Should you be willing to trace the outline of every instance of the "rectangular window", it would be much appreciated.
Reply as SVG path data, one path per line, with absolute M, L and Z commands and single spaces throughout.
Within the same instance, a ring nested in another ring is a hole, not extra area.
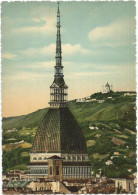
M 78 167 L 76 167 L 76 175 L 78 175 Z
M 89 168 L 87 166 L 87 176 L 89 172 L 88 170 Z
M 84 167 L 84 175 L 86 175 L 86 167 Z
M 80 167 L 78 167 L 79 171 L 79 176 L 80 174 Z
M 89 167 L 89 177 L 91 174 L 91 167 Z
M 81 175 L 83 175 L 83 167 L 81 167 Z
M 118 182 L 118 187 L 121 188 L 122 188 L 122 182 Z
M 72 167 L 70 167 L 70 173 L 72 176 Z
M 82 175 L 82 167 L 80 167 L 80 175 Z
M 67 176 L 68 174 L 68 166 L 67 168 Z
M 73 175 L 75 175 L 75 167 L 73 167 Z
M 50 165 L 50 175 L 52 175 L 52 167 Z
M 131 191 L 131 183 L 129 183 L 129 191 Z
M 56 166 L 56 175 L 59 175 L 59 166 Z
M 68 167 L 68 174 L 70 174 L 70 167 Z

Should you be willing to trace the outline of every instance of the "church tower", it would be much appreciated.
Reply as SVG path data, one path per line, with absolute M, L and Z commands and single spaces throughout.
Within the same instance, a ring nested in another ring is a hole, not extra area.
M 48 111 L 45 115 L 36 133 L 32 147 L 30 155 L 30 163 L 28 166 L 28 177 L 33 179 L 42 178 L 53 180 L 59 180 L 61 181 L 71 179 L 87 179 L 91 177 L 91 170 L 92 166 L 88 159 L 87 149 L 85 140 L 81 129 L 76 120 L 71 112 L 68 108 L 68 102 L 67 98 L 68 94 L 68 87 L 65 83 L 64 79 L 62 61 L 61 39 L 60 30 L 60 12 L 58 4 L 57 19 L 57 27 L 56 50 L 56 63 L 54 67 L 55 69 L 54 80 L 50 88 L 50 107 Z

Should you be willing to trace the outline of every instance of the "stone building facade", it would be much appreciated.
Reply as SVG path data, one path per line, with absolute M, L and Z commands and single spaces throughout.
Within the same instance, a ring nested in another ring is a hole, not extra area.
M 134 181 L 134 177 L 132 177 L 128 175 L 124 175 L 120 176 L 120 177 L 115 179 L 115 188 L 119 190 L 119 192 L 124 191 L 127 193 L 134 193 L 135 192 Z

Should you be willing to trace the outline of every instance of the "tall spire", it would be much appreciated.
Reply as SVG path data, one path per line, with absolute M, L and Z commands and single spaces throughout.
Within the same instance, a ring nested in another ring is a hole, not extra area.
M 66 107 L 67 105 L 67 99 L 68 95 L 67 92 L 68 86 L 66 85 L 63 77 L 64 77 L 63 73 L 62 58 L 61 42 L 60 27 L 61 27 L 60 22 L 60 15 L 59 4 L 58 2 L 57 19 L 57 29 L 56 46 L 56 57 L 55 55 L 56 61 L 56 65 L 54 66 L 55 70 L 54 80 L 52 85 L 50 87 L 50 107 L 55 108 L 62 107 Z
M 55 56 L 56 60 L 55 73 L 55 77 L 63 74 L 62 71 L 63 67 L 62 66 L 62 59 L 61 52 L 62 54 L 61 47 L 61 42 L 60 27 L 61 27 L 60 22 L 60 14 L 59 5 L 59 1 L 58 3 L 57 18 L 57 32 L 56 47 L 56 58 Z

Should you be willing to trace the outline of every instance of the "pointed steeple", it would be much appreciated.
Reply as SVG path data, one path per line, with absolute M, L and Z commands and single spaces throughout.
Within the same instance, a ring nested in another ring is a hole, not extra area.
M 58 9 L 57 14 L 60 14 L 59 7 L 59 1 L 58 3 Z
M 63 67 L 62 66 L 62 58 L 61 53 L 62 55 L 61 46 L 61 42 L 60 27 L 61 27 L 60 22 L 60 14 L 59 7 L 59 3 L 58 3 L 57 18 L 57 32 L 56 47 L 56 58 L 55 56 L 56 60 L 55 72 L 55 76 L 59 75 L 58 76 L 63 74 L 62 71 Z
M 68 95 L 67 92 L 68 86 L 66 85 L 63 77 L 64 77 L 63 73 L 62 58 L 61 40 L 60 27 L 61 27 L 60 22 L 60 15 L 59 4 L 58 2 L 57 19 L 57 29 L 56 46 L 56 57 L 55 55 L 56 61 L 56 65 L 54 66 L 55 70 L 54 79 L 53 83 L 50 87 L 50 107 L 54 108 L 61 107 L 66 107 L 67 105 L 67 99 Z

